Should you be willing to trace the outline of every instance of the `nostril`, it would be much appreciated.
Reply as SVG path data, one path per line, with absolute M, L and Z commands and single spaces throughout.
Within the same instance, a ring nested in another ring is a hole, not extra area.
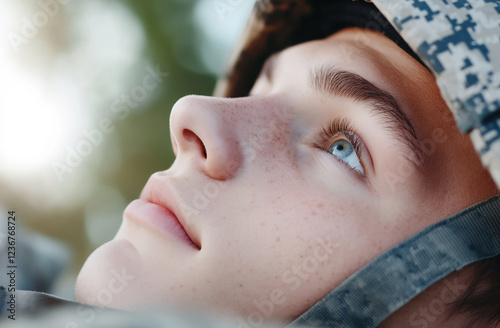
M 195 143 L 198 146 L 199 150 L 205 160 L 207 157 L 207 153 L 206 148 L 204 144 L 200 138 L 192 131 L 188 129 L 184 129 L 182 135 L 183 133 L 183 137 L 186 141 Z
M 207 155 L 206 148 L 202 142 L 203 150 L 202 151 L 204 159 L 207 159 Z

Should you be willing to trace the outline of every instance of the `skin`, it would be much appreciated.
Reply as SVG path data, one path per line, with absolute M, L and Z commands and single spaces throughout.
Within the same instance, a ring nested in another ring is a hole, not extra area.
M 115 238 L 95 251 L 86 262 L 77 280 L 76 295 L 80 302 L 127 309 L 155 306 L 192 307 L 204 311 L 220 309 L 237 315 L 239 322 L 289 321 L 298 316 L 369 261 L 422 229 L 499 192 L 481 164 L 468 137 L 460 134 L 439 92 L 431 74 L 390 40 L 374 32 L 347 28 L 326 39 L 304 43 L 284 50 L 275 64 L 272 80 L 261 74 L 249 97 L 227 99 L 193 96 L 183 97 L 173 106 L 170 125 L 176 160 L 168 170 L 153 174 L 147 185 L 172 190 L 181 209 L 178 213 L 199 249 L 131 219 L 125 210 L 123 222 Z M 410 160 L 409 152 L 380 121 L 375 119 L 368 104 L 315 90 L 309 82 L 311 68 L 326 64 L 356 73 L 392 95 L 412 122 L 419 141 L 434 144 L 416 164 Z M 322 130 L 334 118 L 349 118 L 363 145 L 359 159 L 364 163 L 366 176 L 361 176 L 326 150 L 339 136 L 325 141 L 320 137 Z M 108 287 L 114 271 L 124 270 L 133 278 L 105 304 L 98 300 L 99 292 Z M 408 315 L 395 323 L 408 327 Z

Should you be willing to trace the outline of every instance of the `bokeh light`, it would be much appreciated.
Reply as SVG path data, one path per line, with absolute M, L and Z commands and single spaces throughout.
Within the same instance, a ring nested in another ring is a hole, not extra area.
M 211 94 L 217 76 L 223 72 L 224 66 L 253 6 L 254 1 L 198 0 L 152 0 L 148 1 L 120 0 L 17 0 L 0 2 L 0 209 L 16 211 L 20 225 L 47 236 L 66 246 L 71 258 L 64 273 L 51 292 L 70 299 L 77 272 L 91 251 L 114 236 L 121 221 L 126 204 L 137 197 L 152 172 L 167 169 L 173 160 L 168 128 L 168 119 L 171 107 L 181 97 L 188 94 Z M 151 90 L 143 88 L 144 78 L 156 70 L 166 73 Z M 216 5 L 222 3 L 227 10 L 221 14 Z

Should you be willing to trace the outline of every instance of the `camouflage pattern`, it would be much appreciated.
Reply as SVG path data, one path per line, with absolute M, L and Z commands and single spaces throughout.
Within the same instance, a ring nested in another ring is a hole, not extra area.
M 436 77 L 436 81 L 462 132 L 469 133 L 484 164 L 500 188 L 500 0 L 372 0 L 374 4 Z M 470 263 L 500 254 L 500 198 L 496 197 L 462 212 L 423 231 L 380 256 L 352 276 L 293 322 L 289 327 L 304 325 L 315 327 L 375 327 L 391 314 L 438 280 Z M 352 0 L 258 0 L 240 43 L 236 48 L 226 75 L 220 79 L 215 92 L 216 96 L 231 97 L 246 96 L 266 58 L 271 54 L 293 44 L 305 41 L 294 37 L 316 24 L 315 16 L 322 4 L 328 2 L 334 4 Z
M 471 263 L 500 254 L 500 197 L 498 196 L 467 209 L 422 231 L 386 252 L 355 273 L 286 328 L 297 328 L 303 325 L 314 327 L 356 328 L 369 328 L 376 327 L 391 314 L 434 283 L 441 279 Z M 445 280 L 444 285 L 452 283 Z
M 460 129 L 464 132 L 472 132 L 471 137 L 484 165 L 489 169 L 498 186 L 500 186 L 500 0 L 373 0 L 374 4 L 395 27 L 406 41 L 433 72 L 442 94 L 454 115 Z
M 376 6 L 400 33 L 403 38 L 421 58 L 434 74 L 443 96 L 454 115 L 458 125 L 464 133 L 471 132 L 471 138 L 484 164 L 500 187 L 500 118 L 498 110 L 500 106 L 500 0 L 372 0 Z M 310 29 L 315 20 L 306 18 L 313 16 L 320 3 L 339 3 L 353 0 L 324 0 L 320 2 L 312 0 L 258 0 L 241 39 L 234 52 L 226 75 L 220 78 L 214 95 L 227 97 L 244 96 L 250 89 L 264 61 L 271 53 L 281 50 L 290 45 L 303 41 L 296 38 L 299 32 Z
M 372 0 L 376 6 L 393 25 L 434 74 L 443 95 L 463 132 L 470 132 L 477 151 L 500 186 L 500 0 Z M 495 197 L 461 212 L 424 230 L 380 256 L 353 275 L 293 322 L 289 327 L 375 327 L 391 314 L 438 280 L 470 263 L 497 255 L 500 251 L 500 197 Z M 353 0 L 258 0 L 243 36 L 232 58 L 228 72 L 218 83 L 215 95 L 228 97 L 241 96 L 248 92 L 264 61 L 270 54 L 300 41 L 295 38 L 296 32 L 306 29 L 311 22 L 307 17 L 313 15 L 316 5 L 322 1 L 340 2 Z M 73 303 L 36 317 L 24 316 L 17 323 L 24 327 L 86 326 L 91 327 L 235 327 L 226 322 L 172 312 L 143 314 L 120 312 L 87 306 Z M 27 292 L 29 299 L 23 302 L 28 312 L 33 310 L 35 315 L 41 307 L 57 306 L 61 301 Z M 7 303 L 5 290 L 0 288 L 0 315 L 6 313 Z M 8 326 L 12 322 L 0 318 L 0 326 Z

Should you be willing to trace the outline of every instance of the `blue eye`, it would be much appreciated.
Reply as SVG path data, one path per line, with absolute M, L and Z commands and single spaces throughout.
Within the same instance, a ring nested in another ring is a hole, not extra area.
M 356 130 L 350 120 L 346 118 L 333 118 L 327 127 L 323 127 L 322 131 L 320 134 L 321 139 L 320 148 L 329 153 L 347 165 L 358 173 L 365 177 L 365 174 L 362 162 L 357 154 L 361 154 L 361 149 L 364 148 L 363 143 L 355 131 Z
M 327 149 L 328 152 L 351 167 L 351 168 L 364 175 L 364 171 L 360 161 L 353 146 L 348 140 L 344 139 L 338 139 L 331 144 Z

